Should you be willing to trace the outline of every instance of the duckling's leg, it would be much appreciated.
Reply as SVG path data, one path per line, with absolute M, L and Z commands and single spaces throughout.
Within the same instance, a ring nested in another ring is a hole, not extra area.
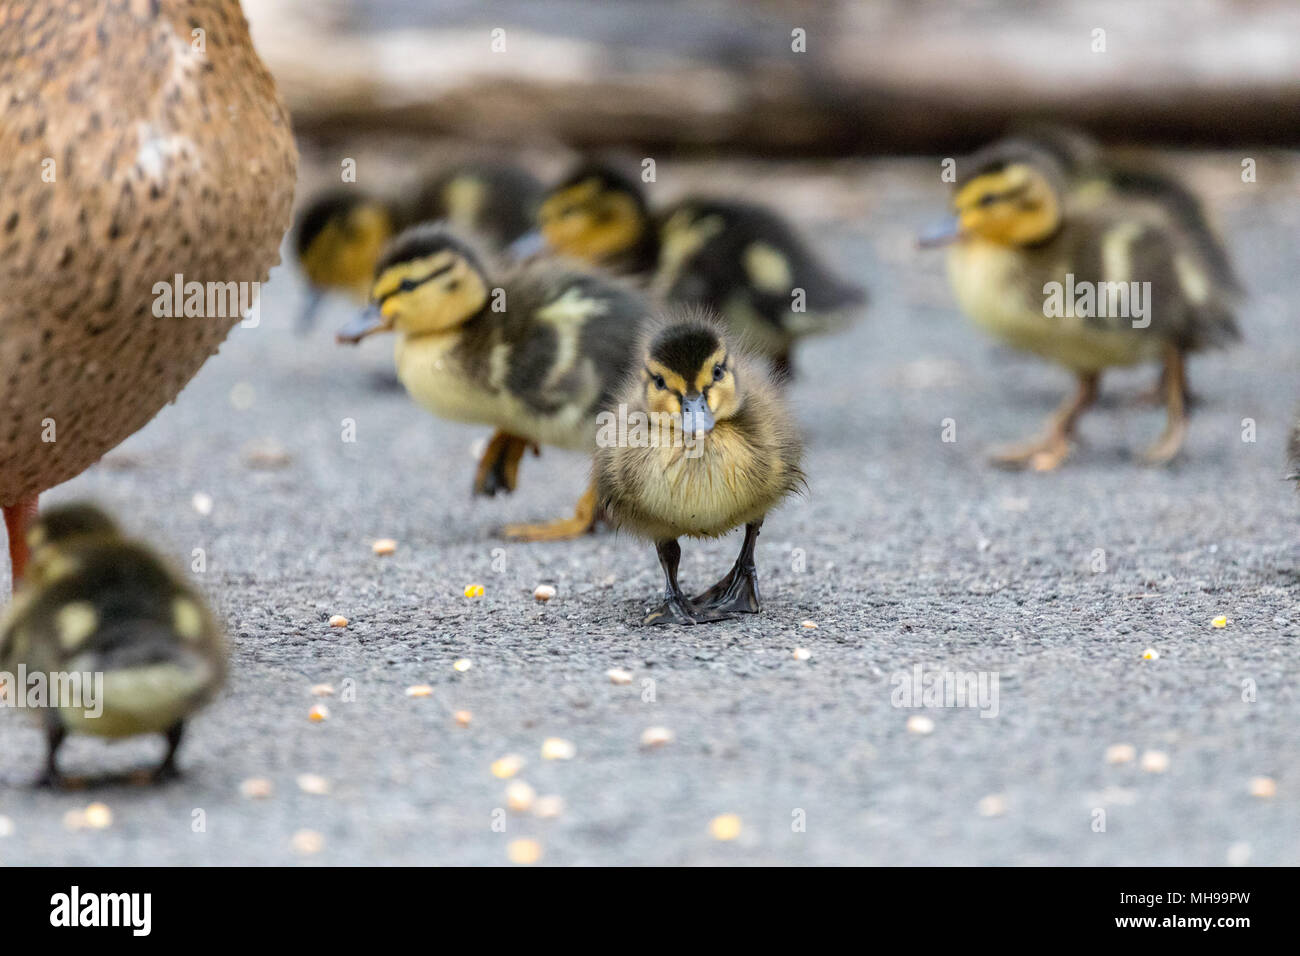
M 1070 436 L 1081 413 L 1093 404 L 1097 396 L 1100 374 L 1096 372 L 1079 372 L 1076 392 L 1066 399 L 1052 415 L 1045 434 L 1041 437 L 1024 443 L 995 450 L 991 456 L 993 463 L 1010 467 L 1029 467 L 1037 471 L 1052 471 L 1068 457 Z
M 474 494 L 492 497 L 497 491 L 512 492 L 516 488 L 519 462 L 530 443 L 524 439 L 499 430 L 491 438 L 479 462 L 473 488 Z M 540 454 L 537 446 L 533 445 L 534 454 Z
M 1176 346 L 1171 344 L 1166 347 L 1166 356 L 1162 383 L 1164 388 L 1167 413 L 1166 427 L 1160 439 L 1143 454 L 1143 459 L 1147 464 L 1156 465 L 1166 464 L 1176 456 L 1184 441 L 1187 428 L 1186 397 L 1186 378 L 1183 352 Z
M 12 581 L 16 584 L 24 574 L 29 555 L 27 536 L 28 529 L 32 521 L 36 517 L 38 506 L 38 497 L 34 495 L 2 509 L 8 538 L 8 546 L 12 572 Z
M 66 736 L 66 731 L 61 722 L 56 719 L 47 719 L 46 724 L 47 746 L 45 769 L 35 782 L 36 787 L 54 787 L 59 786 L 64 782 L 57 765 L 57 754 Z
M 596 494 L 594 485 L 590 485 L 579 500 L 572 517 L 536 524 L 513 524 L 505 526 L 501 531 L 506 537 L 523 541 L 551 541 L 572 539 L 593 531 L 597 518 Z
M 681 590 L 677 578 L 681 549 L 677 539 L 670 539 L 656 544 L 660 563 L 665 575 L 665 594 L 663 602 L 648 613 L 642 621 L 642 625 L 662 625 L 667 624 L 690 625 L 721 619 L 722 617 L 710 611 L 702 611 L 693 607 Z
M 184 720 L 177 722 L 167 730 L 165 734 L 168 748 L 165 757 L 153 774 L 153 778 L 156 782 L 181 776 L 175 761 L 176 755 L 184 733 Z
M 757 613 L 760 609 L 760 600 L 756 577 L 754 554 L 755 545 L 763 523 L 762 519 L 746 525 L 745 536 L 739 556 L 729 573 L 710 589 L 692 599 L 692 604 L 698 609 L 705 609 L 727 614 L 744 613 Z

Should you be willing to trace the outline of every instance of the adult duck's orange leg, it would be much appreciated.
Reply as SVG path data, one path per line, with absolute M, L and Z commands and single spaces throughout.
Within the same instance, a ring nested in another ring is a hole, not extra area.
M 473 490 L 476 495 L 494 496 L 497 491 L 511 492 L 516 489 L 519 464 L 524 452 L 530 444 L 527 440 L 499 430 L 490 439 L 477 467 Z M 539 449 L 534 445 L 534 453 L 539 455 Z
M 1029 467 L 1037 471 L 1054 471 L 1069 455 L 1069 440 L 1079 417 L 1096 399 L 1098 390 L 1099 372 L 1079 373 L 1077 388 L 1052 415 L 1045 434 L 1041 437 L 1024 443 L 993 451 L 992 460 L 997 464 L 1012 467 Z
M 3 507 L 4 520 L 6 528 L 13 583 L 17 583 L 22 577 L 25 571 L 29 555 L 27 539 L 27 531 L 37 513 L 38 497 L 34 495 L 27 498 L 21 499 L 16 504 Z
M 597 513 L 595 488 L 593 484 L 587 489 L 579 500 L 572 517 L 539 524 L 517 524 L 507 525 L 503 530 L 504 536 L 523 541 L 551 541 L 572 539 L 593 531 L 596 521 Z
M 1143 458 L 1146 463 L 1154 465 L 1166 464 L 1176 456 L 1184 441 L 1187 429 L 1185 361 L 1182 352 L 1175 345 L 1167 345 L 1164 372 L 1162 377 L 1167 413 L 1166 427 L 1160 439 L 1144 453 Z

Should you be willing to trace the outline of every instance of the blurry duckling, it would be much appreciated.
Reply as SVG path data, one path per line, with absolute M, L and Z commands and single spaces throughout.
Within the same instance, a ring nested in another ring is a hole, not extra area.
M 594 418 L 628 370 L 639 329 L 650 308 L 640 294 L 616 281 L 545 261 L 515 266 L 495 276 L 481 253 L 447 227 L 425 224 L 400 234 L 378 263 L 369 309 L 337 334 L 340 342 L 353 343 L 376 332 L 397 332 L 396 361 L 398 377 L 412 398 L 436 415 L 455 421 L 492 425 L 497 429 L 477 469 L 473 491 L 489 496 L 516 488 L 519 461 L 528 446 L 550 445 L 589 452 L 595 438 Z M 506 535 L 525 540 L 558 540 L 590 532 L 597 519 L 594 490 L 586 490 L 573 517 L 544 524 L 506 526 Z
M 604 164 L 584 163 L 548 192 L 538 210 L 538 226 L 548 246 L 559 253 L 598 265 L 615 273 L 640 277 L 666 301 L 703 306 L 723 316 L 734 334 L 768 359 L 780 377 L 792 375 L 792 349 L 799 338 L 841 326 L 865 301 L 863 290 L 837 277 L 816 256 L 788 222 L 768 208 L 747 202 L 690 196 L 657 214 L 650 209 L 641 184 Z
M 47 509 L 28 530 L 32 558 L 26 578 L 0 628 L 0 669 L 12 675 L 22 666 L 29 675 L 42 674 L 51 693 L 60 683 L 56 675 L 103 675 L 98 701 L 51 701 L 40 711 L 47 738 L 46 768 L 39 782 L 52 785 L 62 781 L 57 762 L 58 750 L 69 732 L 114 738 L 150 733 L 165 734 L 168 751 L 153 775 L 158 780 L 177 774 L 176 755 L 188 717 L 212 698 L 226 674 L 226 652 L 223 638 L 201 597 L 144 544 L 124 538 L 115 523 L 97 507 L 78 503 Z
M 1187 426 L 1185 359 L 1189 353 L 1229 343 L 1239 337 L 1233 310 L 1237 290 L 1204 251 L 1219 240 L 1166 200 L 1141 201 L 1129 189 L 1094 190 L 1081 201 L 1057 155 L 1030 139 L 1009 139 L 994 144 L 963 163 L 953 202 L 955 215 L 922 237 L 922 245 L 949 245 L 948 273 L 960 307 L 979 325 L 1010 345 L 1062 364 L 1076 375 L 1077 391 L 1058 408 L 1042 437 L 998 451 L 993 458 L 999 464 L 1050 471 L 1065 461 L 1076 422 L 1097 396 L 1101 372 L 1110 367 L 1160 361 L 1167 420 L 1163 435 L 1143 456 L 1150 465 L 1172 461 L 1183 444 Z
M 670 422 L 680 442 L 661 430 L 647 442 L 599 441 L 594 464 L 598 501 L 613 525 L 654 541 L 665 580 L 664 600 L 644 618 L 643 624 L 697 624 L 761 610 L 754 551 L 765 516 L 787 496 L 803 489 L 802 443 L 782 395 L 765 369 L 741 352 L 704 313 L 683 313 L 668 320 L 646 340 L 633 373 L 617 400 L 629 410 L 654 422 Z M 690 599 L 678 583 L 679 537 L 720 537 L 742 524 L 746 530 L 738 558 L 729 573 L 709 589 Z
M 413 198 L 407 201 L 371 195 L 358 187 L 331 190 L 314 199 L 301 213 L 295 235 L 295 252 L 310 285 L 309 300 L 297 323 L 299 331 L 309 331 L 326 293 L 333 291 L 365 303 L 378 259 L 385 245 L 403 228 L 425 221 L 446 221 L 462 233 L 472 235 L 495 252 L 501 252 L 530 230 L 543 190 L 542 183 L 526 170 L 505 163 L 474 161 L 454 165 L 425 177 L 415 188 Z

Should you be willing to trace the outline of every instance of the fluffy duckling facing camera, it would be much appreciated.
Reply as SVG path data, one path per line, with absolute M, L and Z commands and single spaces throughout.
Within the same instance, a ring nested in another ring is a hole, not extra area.
M 200 597 L 147 546 L 124 538 L 114 522 L 98 508 L 85 504 L 48 508 L 28 531 L 32 558 L 26 578 L 0 628 L 0 669 L 10 675 L 27 674 L 29 688 L 37 674 L 50 694 L 39 711 L 48 739 L 44 784 L 61 782 L 56 754 L 69 732 L 114 738 L 150 733 L 165 734 L 168 751 L 153 775 L 158 780 L 178 773 L 175 760 L 187 718 L 212 697 L 224 678 L 226 663 L 225 641 Z M 28 687 L 17 686 L 9 693 L 28 694 Z M 76 699 L 62 699 L 77 685 Z
M 404 228 L 424 221 L 444 221 L 481 241 L 495 252 L 501 252 L 530 230 L 544 189 L 540 181 L 524 169 L 504 163 L 475 161 L 457 164 L 427 176 L 416 185 L 411 201 L 392 200 L 369 194 L 359 187 L 344 187 L 322 194 L 305 207 L 299 218 L 295 236 L 295 253 L 312 289 L 308 303 L 299 321 L 300 331 L 310 330 L 325 293 L 336 292 L 365 303 L 379 258 L 385 245 Z
M 449 229 L 427 224 L 400 234 L 378 264 L 369 309 L 337 334 L 340 342 L 353 343 L 376 332 L 395 331 L 397 376 L 413 399 L 438 416 L 455 421 L 491 425 L 498 429 L 481 460 L 474 483 L 474 493 L 487 495 L 515 489 L 519 461 L 528 446 L 550 445 L 589 452 L 594 442 L 596 417 L 628 370 L 649 304 L 634 290 L 612 280 L 546 262 L 517 265 L 495 276 L 481 253 Z M 506 526 L 505 535 L 524 540 L 558 540 L 590 532 L 597 518 L 594 490 L 588 488 L 572 517 L 544 524 Z
M 843 326 L 866 299 L 862 290 L 838 277 L 818 259 L 789 223 L 770 209 L 746 202 L 700 197 L 687 198 L 657 214 L 650 209 L 640 184 L 607 165 L 587 163 L 579 167 L 548 193 L 538 209 L 538 226 L 549 248 L 614 272 L 641 277 L 666 301 L 704 307 L 723 316 L 733 332 L 769 360 L 780 376 L 791 375 L 791 351 L 799 338 Z
M 948 273 L 959 304 L 974 322 L 1010 345 L 1063 365 L 1077 377 L 1076 391 L 1055 412 L 1042 436 L 996 452 L 995 463 L 1046 471 L 1058 467 L 1069 455 L 1069 443 L 1079 416 L 1095 401 L 1104 369 L 1148 362 L 1160 362 L 1167 421 L 1163 435 L 1143 456 L 1150 465 L 1170 462 L 1182 447 L 1187 427 L 1185 357 L 1196 351 L 1229 343 L 1239 336 L 1233 311 L 1237 290 L 1217 262 L 1228 257 L 1201 217 L 1189 216 L 1167 189 L 1145 190 L 1137 187 L 1071 190 L 1071 176 L 1053 152 L 1034 140 L 1013 139 L 997 143 L 959 165 L 953 217 L 922 237 L 922 245 L 949 245 Z
M 653 423 L 645 442 L 599 441 L 594 464 L 598 500 L 612 524 L 654 541 L 665 577 L 665 600 L 645 617 L 643 624 L 697 624 L 760 611 L 754 550 L 765 516 L 785 497 L 803 488 L 802 442 L 779 389 L 765 371 L 736 348 L 713 321 L 698 314 L 669 320 L 652 333 L 642 348 L 639 361 L 618 400 L 632 423 L 634 415 Z M 689 599 L 678 585 L 679 537 L 719 537 L 742 525 L 746 529 L 739 556 L 729 573 L 707 591 Z

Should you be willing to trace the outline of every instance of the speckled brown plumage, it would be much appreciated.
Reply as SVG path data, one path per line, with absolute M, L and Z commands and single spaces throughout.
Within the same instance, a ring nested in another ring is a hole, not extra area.
M 11 505 L 75 476 L 148 421 L 182 389 L 241 317 L 154 317 L 154 285 L 181 273 L 187 282 L 264 282 L 289 221 L 297 158 L 285 108 L 252 45 L 237 0 L 82 0 L 12 0 L 0 6 L 0 252 L 0 505 Z M 52 418 L 56 441 L 44 441 Z M 205 51 L 194 49 L 199 29 Z

